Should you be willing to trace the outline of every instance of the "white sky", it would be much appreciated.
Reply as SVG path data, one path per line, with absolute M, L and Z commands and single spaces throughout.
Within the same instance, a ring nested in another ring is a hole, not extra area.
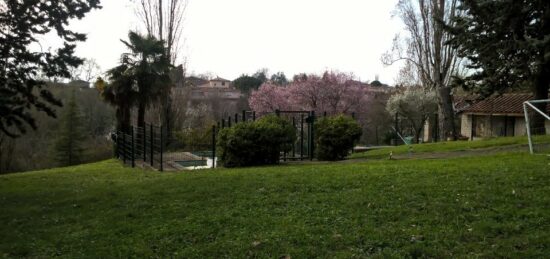
M 392 12 L 398 0 L 371 1 L 367 0 L 189 0 L 185 19 L 183 55 L 187 57 L 188 71 L 198 73 L 208 72 L 232 80 L 244 73 L 251 74 L 261 68 L 268 68 L 271 74 L 282 70 L 289 78 L 298 73 L 319 73 L 328 68 L 344 72 L 351 72 L 364 81 L 372 81 L 378 73 L 382 82 L 392 84 L 397 74 L 398 67 L 386 67 L 379 61 L 382 54 L 391 49 L 393 37 L 401 30 L 402 26 L 397 18 L 392 18 Z M 88 40 L 77 47 L 77 54 L 82 57 L 95 58 L 103 70 L 114 67 L 125 48 L 119 40 L 126 37 L 129 29 L 136 29 L 138 24 L 134 14 L 133 4 L 128 0 L 102 0 L 102 9 L 91 12 L 83 20 L 73 22 L 70 27 L 88 34 Z M 45 45 L 54 44 L 47 40 Z

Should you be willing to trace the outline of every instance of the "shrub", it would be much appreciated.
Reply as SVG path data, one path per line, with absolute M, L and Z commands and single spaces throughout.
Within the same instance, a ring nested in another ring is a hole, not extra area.
M 219 133 L 217 143 L 218 158 L 221 165 L 225 167 L 238 167 L 259 165 L 276 164 L 279 160 L 280 153 L 284 151 L 290 151 L 292 146 L 296 139 L 296 132 L 293 126 L 286 120 L 273 116 L 266 116 L 254 122 L 240 123 L 230 128 L 222 129 Z
M 362 134 L 362 130 L 359 124 L 353 119 L 347 116 L 339 115 L 340 116 L 328 117 L 319 119 L 315 124 L 315 145 L 316 155 L 319 160 L 327 160 L 331 161 L 344 159 L 353 148 L 355 143 L 359 140 Z

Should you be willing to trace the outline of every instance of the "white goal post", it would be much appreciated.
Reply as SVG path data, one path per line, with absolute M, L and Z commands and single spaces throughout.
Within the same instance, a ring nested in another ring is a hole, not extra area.
M 550 99 L 546 99 L 544 100 L 537 100 L 525 101 L 523 104 L 525 120 L 526 129 L 528 137 L 529 147 L 530 153 L 534 155 L 533 143 L 531 134 L 529 116 L 528 112 L 528 108 L 530 108 L 541 115 L 545 118 L 550 121 L 550 116 L 536 107 L 534 104 L 543 103 L 550 103 Z

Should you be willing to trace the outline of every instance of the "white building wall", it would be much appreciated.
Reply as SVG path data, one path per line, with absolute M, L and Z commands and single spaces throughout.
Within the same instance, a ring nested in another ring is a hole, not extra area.
M 472 115 L 464 114 L 462 114 L 461 117 L 461 129 L 460 133 L 461 135 L 466 137 L 471 138 L 472 126 Z
M 525 121 L 524 117 L 516 117 L 515 123 L 514 134 L 516 136 L 524 136 L 527 134 L 526 129 Z

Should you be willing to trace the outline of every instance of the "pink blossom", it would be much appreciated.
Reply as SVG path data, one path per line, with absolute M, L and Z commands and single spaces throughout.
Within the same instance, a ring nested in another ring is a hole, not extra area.
M 285 87 L 269 84 L 265 84 L 251 94 L 249 101 L 250 107 L 254 110 L 261 113 L 274 111 L 275 109 L 284 110 L 296 110 L 315 111 L 319 114 L 325 112 L 329 114 L 349 113 L 353 112 L 360 113 L 366 112 L 370 96 L 369 97 L 366 85 L 354 79 L 352 75 L 343 73 L 330 72 L 325 72 L 322 76 L 314 75 L 309 75 L 304 79 L 296 80 Z
M 258 90 L 253 90 L 249 98 L 249 104 L 252 109 L 253 110 L 259 113 L 264 113 L 273 112 L 276 110 L 284 110 L 289 109 L 290 105 L 289 97 L 289 93 L 284 87 L 269 83 L 265 83 L 260 86 Z

